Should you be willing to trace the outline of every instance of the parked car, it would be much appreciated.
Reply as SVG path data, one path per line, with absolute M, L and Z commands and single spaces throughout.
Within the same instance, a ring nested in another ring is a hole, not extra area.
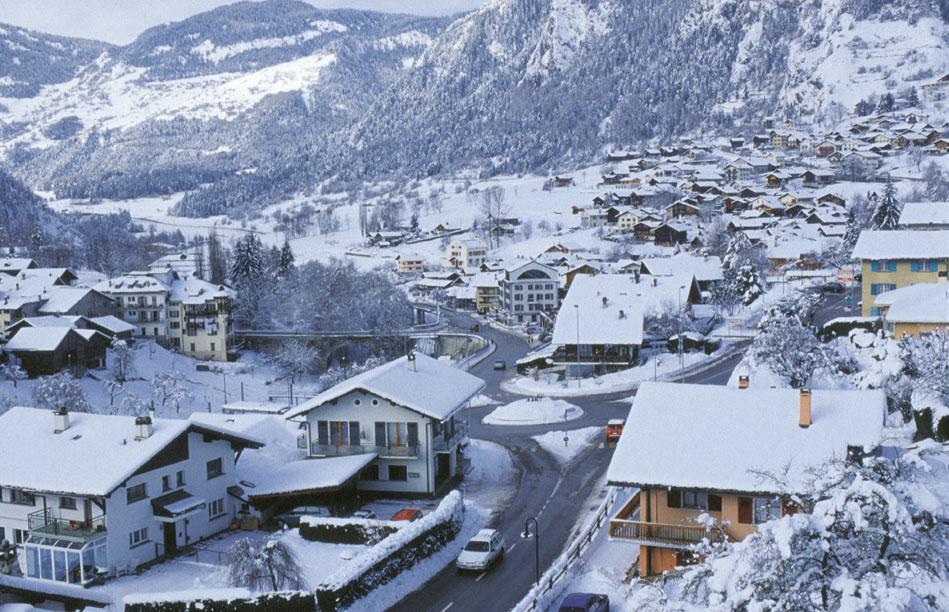
M 294 528 L 299 527 L 302 517 L 307 516 L 328 517 L 332 516 L 330 509 L 324 506 L 297 506 L 273 516 L 274 523 L 280 528 Z
M 503 537 L 496 529 L 482 529 L 468 541 L 456 561 L 456 566 L 459 571 L 471 570 L 478 571 L 487 570 L 496 563 L 503 559 L 505 550 Z
M 479 332 L 480 330 L 480 324 L 476 323 L 470 325 L 469 330 L 472 332 Z
M 496 360 L 493 364 L 493 369 L 496 370 L 506 370 L 506 362 L 503 360 Z
M 352 516 L 355 518 L 368 519 L 376 519 L 377 517 L 376 513 L 371 510 L 361 509 L 353 512 Z
M 612 419 L 608 421 L 605 430 L 605 434 L 607 442 L 618 442 L 623 432 L 624 424 L 624 419 Z
M 846 290 L 845 286 L 842 283 L 833 281 L 822 284 L 821 287 L 821 291 L 824 293 L 844 293 Z
M 566 596 L 559 607 L 559 612 L 609 612 L 609 600 L 608 596 L 603 594 L 581 593 L 571 593 Z
M 423 515 L 422 511 L 417 509 L 401 509 L 393 515 L 390 520 L 395 521 L 405 521 L 412 522 L 421 519 Z

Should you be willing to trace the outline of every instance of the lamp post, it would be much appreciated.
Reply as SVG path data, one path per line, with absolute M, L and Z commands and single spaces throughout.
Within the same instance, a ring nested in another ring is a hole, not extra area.
M 680 382 L 684 382 L 684 375 L 683 371 L 684 367 L 684 358 L 683 354 L 684 348 L 684 343 L 682 335 L 682 318 L 683 314 L 682 305 L 682 298 L 681 293 L 685 286 L 680 286 L 678 289 L 678 325 L 679 331 L 678 335 L 680 370 Z
M 538 522 L 535 517 L 528 517 L 525 521 L 525 527 L 524 531 L 521 535 L 522 538 L 527 539 L 533 539 L 535 543 L 535 584 L 539 585 L 540 574 L 539 571 L 539 531 Z M 533 526 L 533 530 L 531 530 L 531 526 Z
M 580 356 L 580 332 L 579 309 L 579 304 L 574 304 L 576 320 L 576 338 L 577 342 L 575 351 L 576 351 L 577 380 L 578 384 L 579 389 L 581 385 Z

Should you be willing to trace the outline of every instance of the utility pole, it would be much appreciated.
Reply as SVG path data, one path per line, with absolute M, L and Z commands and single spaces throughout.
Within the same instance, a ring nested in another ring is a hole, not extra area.
M 575 350 L 576 354 L 577 379 L 578 385 L 579 389 L 581 385 L 580 356 L 580 332 L 579 309 L 579 304 L 574 304 L 576 320 L 576 338 L 577 342 Z

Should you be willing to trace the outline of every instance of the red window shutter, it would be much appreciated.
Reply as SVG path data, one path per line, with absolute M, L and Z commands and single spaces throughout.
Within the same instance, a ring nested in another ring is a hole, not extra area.
M 748 497 L 738 497 L 738 522 L 744 524 L 749 524 L 753 523 L 753 505 L 752 498 Z
M 681 495 L 680 491 L 676 490 L 671 490 L 667 492 L 667 507 L 672 508 L 681 508 Z
M 721 512 L 722 508 L 722 497 L 718 495 L 712 494 L 708 494 L 708 511 L 717 512 Z

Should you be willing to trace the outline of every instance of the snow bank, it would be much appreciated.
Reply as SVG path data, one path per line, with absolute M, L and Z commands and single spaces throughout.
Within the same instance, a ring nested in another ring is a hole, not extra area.
M 603 428 L 596 426 L 567 431 L 557 430 L 533 437 L 543 449 L 555 457 L 561 465 L 569 464 L 576 456 L 589 447 L 598 436 L 603 435 Z
M 542 425 L 567 422 L 581 417 L 583 413 L 582 409 L 563 400 L 546 398 L 530 398 L 519 400 L 499 407 L 483 418 L 482 422 L 485 424 L 507 426 L 528 425 Z

